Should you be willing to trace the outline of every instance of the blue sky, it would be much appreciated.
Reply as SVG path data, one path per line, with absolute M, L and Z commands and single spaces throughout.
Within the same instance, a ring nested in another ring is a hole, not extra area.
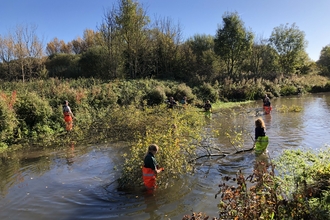
M 153 20 L 158 17 L 171 19 L 174 25 L 180 24 L 182 31 L 183 37 L 187 38 L 197 34 L 209 34 L 214 36 L 219 24 L 222 24 L 222 17 L 225 12 L 237 12 L 244 23 L 246 28 L 249 28 L 258 37 L 268 38 L 275 27 L 288 23 L 290 25 L 295 23 L 300 30 L 305 32 L 305 39 L 309 42 L 306 51 L 313 60 L 318 60 L 322 48 L 330 44 L 330 0 L 225 0 L 139 0 L 138 2 L 144 7 L 149 17 Z M 37 25 L 37 33 L 45 44 L 56 37 L 67 42 L 82 36 L 85 29 L 95 29 L 102 21 L 104 10 L 111 8 L 113 4 L 117 4 L 118 0 L 6 0 L 2 0 L 0 6 L 0 35 L 4 36 L 11 30 L 15 29 L 16 25 Z

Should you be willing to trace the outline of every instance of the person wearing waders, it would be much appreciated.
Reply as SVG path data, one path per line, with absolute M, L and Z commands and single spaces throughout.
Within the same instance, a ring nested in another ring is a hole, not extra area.
M 265 114 L 270 114 L 270 113 L 272 109 L 272 108 L 271 104 L 270 99 L 267 95 L 266 93 L 265 96 L 263 100 L 263 107 Z
M 70 107 L 68 105 L 69 103 L 66 99 L 63 103 L 63 114 L 66 125 L 66 131 L 68 131 L 68 132 L 72 130 L 73 124 L 73 120 L 74 116 L 72 112 Z
M 143 177 L 144 184 L 146 188 L 148 193 L 152 193 L 153 191 L 156 187 L 156 180 L 157 174 L 165 170 L 163 169 L 165 168 L 159 168 L 157 162 L 155 158 L 156 153 L 158 152 L 159 148 L 156 144 L 152 144 L 148 147 L 148 151 L 144 159 L 144 165 L 142 169 Z
M 266 129 L 265 124 L 262 118 L 258 118 L 255 122 L 255 141 L 254 146 L 255 152 L 258 156 L 259 155 L 265 152 L 269 142 L 268 140 L 268 136 L 266 136 Z

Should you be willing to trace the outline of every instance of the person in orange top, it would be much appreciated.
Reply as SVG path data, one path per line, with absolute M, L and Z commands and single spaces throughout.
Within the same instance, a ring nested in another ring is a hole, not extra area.
M 70 107 L 68 105 L 69 103 L 66 99 L 63 103 L 63 112 L 64 118 L 66 125 L 66 131 L 71 131 L 73 126 L 73 120 L 74 116 L 72 112 Z
M 144 184 L 148 192 L 152 192 L 156 187 L 156 178 L 157 174 L 165 170 L 163 169 L 165 168 L 158 168 L 158 166 L 157 162 L 155 158 L 155 154 L 158 152 L 159 148 L 156 144 L 152 144 L 148 147 L 148 151 L 144 159 L 144 165 L 142 169 L 143 177 Z

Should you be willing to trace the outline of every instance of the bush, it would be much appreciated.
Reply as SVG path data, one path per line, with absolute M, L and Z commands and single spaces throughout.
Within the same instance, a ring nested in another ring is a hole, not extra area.
M 16 96 L 16 92 L 13 92 L 13 95 L 10 97 L 8 96 L 4 93 L 1 94 L 0 99 L 0 134 L 1 142 L 12 143 L 14 140 L 15 131 L 17 127 L 18 123 L 18 121 L 16 117 L 14 109 L 12 107 L 15 101 Z
M 150 90 L 144 98 L 146 101 L 147 99 L 147 104 L 151 106 L 154 105 L 158 105 L 162 103 L 163 103 L 166 98 L 166 95 L 164 90 L 165 89 L 160 86 L 158 86 L 153 89 Z
M 213 88 L 211 84 L 207 83 L 203 83 L 203 85 L 199 87 L 197 87 L 197 91 L 196 92 L 198 93 L 199 97 L 201 97 L 206 100 L 210 100 L 210 102 L 217 102 L 219 99 L 219 91 L 214 88 Z
M 50 127 L 51 122 L 52 122 L 51 118 L 53 114 L 53 111 L 48 102 L 48 101 L 43 99 L 35 93 L 22 94 L 18 94 L 18 98 L 14 106 L 19 122 L 19 127 L 20 131 L 26 131 L 30 131 L 29 136 L 34 137 L 32 131 L 37 131 L 42 132 L 37 134 L 45 135 L 47 133 L 52 136 L 53 132 L 48 133 L 50 129 L 40 129 L 41 127 L 46 126 Z M 23 135 L 27 133 L 24 132 Z
M 295 86 L 291 85 L 285 85 L 281 88 L 280 93 L 283 96 L 293 95 L 298 93 L 297 90 L 297 88 Z
M 139 127 L 145 128 L 145 131 L 136 132 L 135 141 L 130 148 L 130 152 L 124 155 L 125 161 L 123 166 L 122 175 L 119 181 L 119 186 L 123 189 L 139 187 L 142 185 L 142 174 L 141 167 L 149 145 L 155 143 L 160 147 L 159 153 L 157 154 L 156 158 L 160 166 L 165 167 L 165 171 L 159 176 L 157 182 L 160 187 L 164 187 L 165 183 L 169 185 L 173 184 L 173 179 L 178 178 L 180 175 L 189 171 L 191 167 L 188 161 L 191 159 L 188 157 L 194 155 L 195 151 L 194 152 L 195 147 L 191 140 L 199 140 L 201 133 L 200 128 L 202 127 L 203 121 L 199 114 L 195 110 L 187 108 L 186 110 L 168 110 L 165 105 L 152 108 L 148 108 L 144 111 L 139 113 L 141 118 L 145 120 L 139 120 Z

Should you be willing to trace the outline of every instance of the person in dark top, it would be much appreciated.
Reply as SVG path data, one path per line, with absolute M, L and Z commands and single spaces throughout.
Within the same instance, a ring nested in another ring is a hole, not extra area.
M 262 118 L 258 118 L 255 122 L 255 140 L 257 140 L 259 136 L 265 136 L 266 132 L 265 134 L 265 126 L 264 122 Z
M 255 122 L 255 150 L 256 154 L 260 154 L 264 152 L 266 149 L 268 145 L 268 136 L 266 136 L 266 129 L 265 124 L 262 118 L 258 118 Z
M 212 110 L 212 105 L 211 105 L 209 100 L 207 100 L 203 107 L 206 112 L 211 112 Z
M 270 99 L 267 95 L 266 93 L 265 96 L 263 100 L 263 107 L 265 114 L 270 114 L 270 113 L 272 109 Z
M 265 96 L 263 100 L 263 106 L 268 106 L 268 108 L 271 104 L 269 97 L 268 97 L 266 93 Z
M 168 108 L 172 108 L 173 109 L 177 104 L 173 97 L 170 97 L 168 101 Z
M 165 168 L 158 168 L 158 165 L 156 160 L 154 156 L 158 152 L 159 148 L 156 144 L 152 144 L 148 147 L 148 151 L 144 159 L 144 165 L 142 169 L 143 174 L 143 178 L 144 184 L 147 189 L 148 190 L 152 190 L 156 188 L 156 178 L 157 174 L 165 170 L 163 169 Z

